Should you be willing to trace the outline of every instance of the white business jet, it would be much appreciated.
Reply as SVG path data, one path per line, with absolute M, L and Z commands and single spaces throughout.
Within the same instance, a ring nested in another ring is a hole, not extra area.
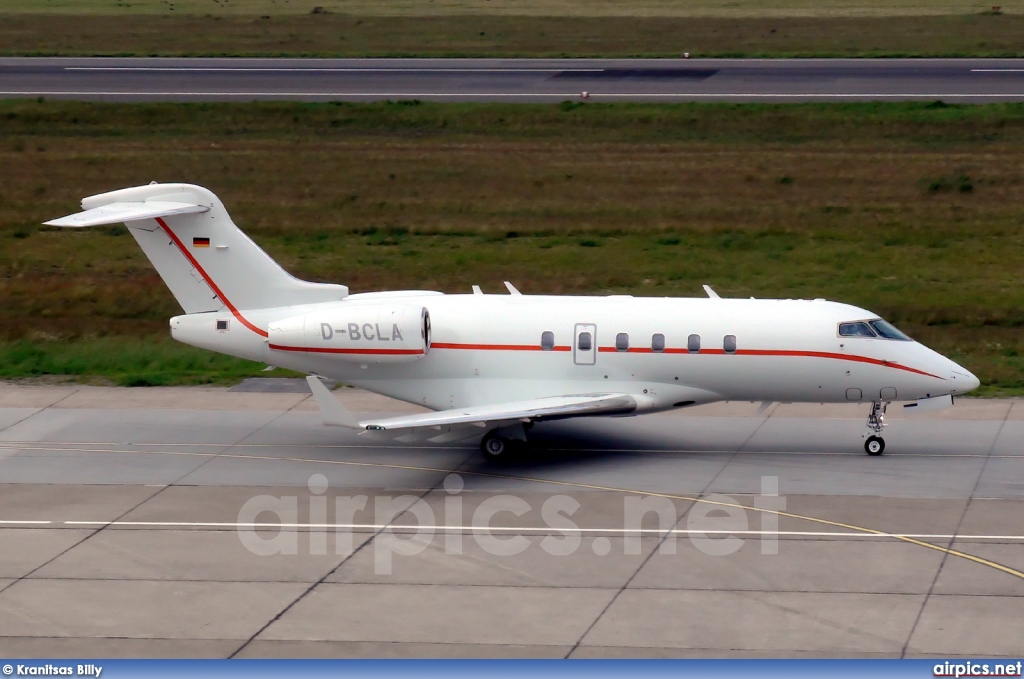
M 327 424 L 408 440 L 454 441 L 482 435 L 481 450 L 493 458 L 524 446 L 533 422 L 577 417 L 640 415 L 718 401 L 834 403 L 859 402 L 870 404 L 864 449 L 873 456 L 884 452 L 883 417 L 889 402 L 902 401 L 908 410 L 927 411 L 952 405 L 953 397 L 979 387 L 979 380 L 965 368 L 918 343 L 868 310 L 825 300 L 722 299 L 706 286 L 707 298 L 639 298 L 623 295 L 599 297 L 522 295 L 508 282 L 508 294 L 447 294 L 429 291 L 394 291 L 351 294 L 344 285 L 305 282 L 292 277 L 234 225 L 220 200 L 210 191 L 190 184 L 153 184 L 91 196 L 82 201 L 83 212 L 46 223 L 66 228 L 125 223 L 186 313 L 170 320 L 171 337 L 187 344 L 310 374 L 309 383 Z M 426 407 L 435 412 L 358 421 L 332 396 L 317 375 Z

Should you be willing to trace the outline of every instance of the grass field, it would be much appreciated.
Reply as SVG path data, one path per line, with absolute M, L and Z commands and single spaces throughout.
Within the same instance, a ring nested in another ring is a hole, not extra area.
M 0 9 L 0 55 L 217 56 L 677 56 L 685 51 L 694 56 L 1013 56 L 1024 54 L 1024 0 L 1003 1 L 996 12 L 989 1 L 923 0 L 776 0 L 762 3 L 755 0 L 630 0 L 526 0 L 511 2 L 484 0 L 104 0 L 6 0 Z
M 990 0 L 587 0 L 428 0 L 52 0 L 4 0 L 2 11 L 7 13 L 39 14 L 43 13 L 119 15 L 142 14 L 165 14 L 279 16 L 312 13 L 318 6 L 323 12 L 361 16 L 538 16 L 593 17 L 607 16 L 676 17 L 813 17 L 906 16 L 976 14 L 993 9 Z M 1007 13 L 1024 13 L 1024 0 L 1000 0 L 1000 11 Z
M 39 223 L 74 211 L 85 195 L 156 180 L 196 182 L 217 191 L 239 224 L 292 273 L 312 279 L 347 283 L 354 292 L 386 288 L 420 288 L 467 292 L 474 282 L 493 292 L 509 279 L 526 293 L 628 293 L 650 295 L 701 295 L 700 284 L 711 283 L 723 296 L 828 297 L 871 308 L 979 374 L 988 393 L 1024 393 L 1024 292 L 1019 275 L 1024 258 L 1024 106 L 949 106 L 941 104 L 759 105 L 631 105 L 249 104 L 108 105 L 65 102 L 6 102 L 0 113 L 0 378 L 58 373 L 109 378 L 122 383 L 202 382 L 236 377 L 262 368 L 183 347 L 166 339 L 166 318 L 181 311 L 123 227 L 58 231 Z

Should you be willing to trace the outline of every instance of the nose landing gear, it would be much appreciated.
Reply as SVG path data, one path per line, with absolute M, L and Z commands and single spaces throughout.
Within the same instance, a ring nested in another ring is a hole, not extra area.
M 868 417 L 867 428 L 874 433 L 867 437 L 864 446 L 866 453 L 872 456 L 879 456 L 883 454 L 885 447 L 885 441 L 880 435 L 885 427 L 884 420 L 884 416 L 888 403 L 873 402 L 871 410 Z

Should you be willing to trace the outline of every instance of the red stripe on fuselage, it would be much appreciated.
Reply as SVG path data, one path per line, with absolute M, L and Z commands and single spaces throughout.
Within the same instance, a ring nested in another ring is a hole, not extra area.
M 158 217 L 157 222 L 177 246 L 182 253 L 196 269 L 214 292 L 222 301 L 236 319 L 246 327 L 263 337 L 268 337 L 268 332 L 253 324 L 245 318 L 224 294 L 198 262 L 187 249 L 182 242 L 167 225 L 163 219 Z
M 316 353 L 344 354 L 357 355 L 421 355 L 425 353 L 423 350 L 415 349 L 383 349 L 361 348 L 316 347 L 297 347 L 282 345 L 270 344 L 269 348 L 273 350 Z
M 545 351 L 541 346 L 537 345 L 473 344 L 451 343 L 445 343 L 435 342 L 431 344 L 431 348 L 438 349 L 472 350 L 489 351 Z M 551 349 L 546 351 L 554 351 L 567 352 L 571 350 L 571 346 L 556 346 Z
M 793 350 L 739 350 L 730 353 L 737 355 L 818 358 L 856 362 L 891 368 L 938 379 L 945 379 L 936 375 L 894 362 L 869 357 L 828 352 Z M 621 351 L 613 347 L 598 347 L 600 353 L 635 353 L 650 354 L 657 353 L 672 354 L 723 355 L 728 354 L 722 349 L 703 349 L 698 352 L 690 352 L 685 348 L 667 348 L 657 352 L 648 347 L 636 347 Z M 431 348 L 475 350 L 542 351 L 540 345 L 495 345 L 473 344 L 434 343 Z M 566 346 L 554 347 L 554 351 L 570 351 L 572 347 Z

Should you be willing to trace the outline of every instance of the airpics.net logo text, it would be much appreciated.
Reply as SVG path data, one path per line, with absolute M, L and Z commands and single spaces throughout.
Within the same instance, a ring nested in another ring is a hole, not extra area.
M 1024 661 L 996 663 L 958 662 L 946 661 L 933 666 L 933 676 L 940 677 L 1021 677 L 1024 666 Z
M 761 491 L 747 506 L 727 495 L 710 494 L 692 503 L 654 494 L 622 496 L 621 519 L 610 517 L 606 511 L 598 512 L 603 517 L 601 526 L 588 526 L 574 520 L 582 506 L 575 497 L 563 494 L 527 498 L 511 494 L 465 494 L 464 478 L 453 472 L 442 481 L 443 496 L 431 501 L 416 495 L 338 495 L 329 503 L 327 477 L 317 473 L 308 479 L 309 495 L 258 495 L 245 502 L 238 513 L 236 529 L 243 546 L 255 555 L 292 555 L 300 553 L 300 540 L 310 555 L 325 555 L 331 546 L 334 554 L 350 554 L 371 536 L 375 574 L 391 575 L 394 557 L 413 557 L 433 547 L 449 555 L 462 554 L 470 541 L 486 553 L 495 556 L 514 556 L 534 547 L 552 556 L 567 556 L 586 548 L 603 557 L 618 548 L 625 555 L 641 555 L 643 538 L 658 538 L 658 552 L 675 555 L 680 536 L 705 555 L 722 556 L 738 552 L 752 533 L 757 536 L 761 554 L 778 555 L 778 513 L 786 508 L 786 499 L 778 495 L 778 476 L 761 477 Z M 300 511 L 305 516 L 308 510 L 308 521 L 299 522 Z

